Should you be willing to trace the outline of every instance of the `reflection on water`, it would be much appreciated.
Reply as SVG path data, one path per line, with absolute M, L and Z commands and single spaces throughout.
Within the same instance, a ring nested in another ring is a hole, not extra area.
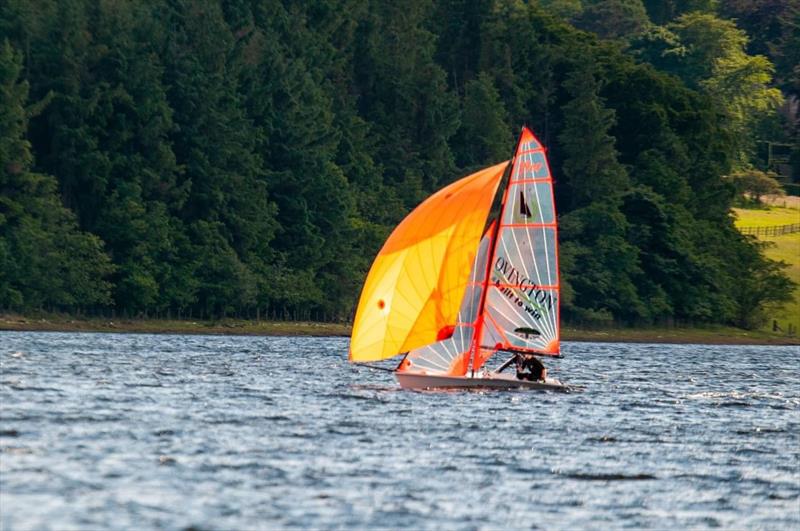
M 580 389 L 570 394 L 519 391 L 401 392 L 389 373 L 347 365 L 345 338 L 277 338 L 0 332 L 0 529 L 93 528 L 251 529 L 285 527 L 496 528 L 655 527 L 800 528 L 800 353 L 797 348 L 565 343 L 564 359 L 550 361 L 550 374 Z

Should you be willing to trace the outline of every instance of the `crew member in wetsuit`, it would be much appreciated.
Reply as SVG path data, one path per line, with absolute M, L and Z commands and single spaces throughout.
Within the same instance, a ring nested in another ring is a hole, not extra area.
M 517 379 L 533 381 L 544 381 L 546 378 L 546 369 L 542 363 L 533 354 L 517 352 L 516 354 L 515 352 L 516 372 Z

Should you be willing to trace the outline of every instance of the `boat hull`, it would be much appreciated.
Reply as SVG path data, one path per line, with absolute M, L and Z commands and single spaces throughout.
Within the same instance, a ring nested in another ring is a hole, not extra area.
M 463 376 L 430 375 L 408 372 L 394 372 L 401 387 L 405 389 L 459 388 L 464 389 L 525 389 L 562 391 L 568 391 L 568 387 L 557 380 L 535 381 L 519 380 L 515 376 L 498 373 L 490 373 L 475 377 Z

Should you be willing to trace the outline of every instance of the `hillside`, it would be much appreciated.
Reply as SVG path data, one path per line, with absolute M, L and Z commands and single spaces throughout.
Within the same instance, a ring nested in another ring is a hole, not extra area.
M 0 3 L 0 310 L 130 318 L 216 319 L 225 317 L 346 322 L 351 319 L 365 274 L 388 233 L 421 200 L 459 177 L 509 157 L 521 125 L 528 124 L 547 147 L 554 177 L 560 226 L 563 320 L 576 326 L 621 325 L 718 324 L 748 328 L 761 326 L 765 311 L 785 295 L 789 279 L 736 229 L 729 215 L 735 193 L 724 177 L 741 168 L 769 165 L 761 153 L 764 139 L 789 145 L 797 141 L 792 119 L 778 112 L 786 98 L 797 96 L 800 9 L 788 2 L 753 11 L 756 1 L 717 2 L 449 0 L 170 1 L 37 0 L 8 0 Z M 795 148 L 788 161 L 800 160 Z

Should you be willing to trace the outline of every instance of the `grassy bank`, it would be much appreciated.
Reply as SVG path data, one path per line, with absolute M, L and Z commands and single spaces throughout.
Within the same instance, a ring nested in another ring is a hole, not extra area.
M 765 252 L 769 258 L 786 262 L 789 266 L 786 271 L 787 275 L 798 285 L 793 294 L 793 301 L 787 304 L 784 308 L 773 311 L 765 330 L 771 330 L 772 320 L 776 320 L 782 330 L 788 331 L 790 323 L 795 330 L 800 330 L 800 232 L 778 236 L 760 236 L 759 239 L 771 243 Z M 800 223 L 800 206 L 790 207 L 771 207 L 767 209 L 733 209 L 737 216 L 736 226 L 741 227 L 762 227 Z
M 255 321 L 230 319 L 215 321 L 150 319 L 79 318 L 72 316 L 49 315 L 35 318 L 15 315 L 0 315 L 0 330 L 35 331 L 143 333 L 164 334 L 249 335 L 267 335 L 288 336 L 292 335 L 313 336 L 350 336 L 350 325 L 335 323 L 276 321 Z
M 66 316 L 24 317 L 16 315 L 0 315 L 0 330 L 34 331 L 89 332 L 198 334 L 246 335 L 350 336 L 350 325 L 338 323 L 249 321 L 241 320 L 207 321 L 161 320 L 112 320 L 101 318 L 79 318 Z M 570 341 L 720 344 L 755 344 L 800 345 L 800 338 L 792 338 L 764 331 L 749 331 L 727 327 L 689 328 L 640 328 L 596 329 L 590 330 L 565 327 L 562 332 L 562 340 Z

